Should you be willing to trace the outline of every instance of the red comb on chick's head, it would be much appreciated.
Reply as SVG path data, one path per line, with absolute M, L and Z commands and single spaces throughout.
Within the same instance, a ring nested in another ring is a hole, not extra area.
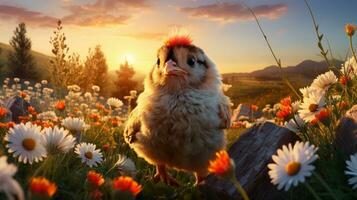
M 169 47 L 178 46 L 188 46 L 192 45 L 192 40 L 190 36 L 188 35 L 175 35 L 169 38 L 165 41 L 165 45 Z

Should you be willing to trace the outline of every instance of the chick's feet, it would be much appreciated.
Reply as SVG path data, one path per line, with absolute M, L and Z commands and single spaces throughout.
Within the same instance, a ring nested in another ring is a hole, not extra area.
M 167 173 L 165 165 L 157 165 L 156 168 L 156 173 L 153 178 L 154 181 L 157 182 L 162 181 L 168 185 L 177 187 L 180 186 L 178 182 L 172 177 Z

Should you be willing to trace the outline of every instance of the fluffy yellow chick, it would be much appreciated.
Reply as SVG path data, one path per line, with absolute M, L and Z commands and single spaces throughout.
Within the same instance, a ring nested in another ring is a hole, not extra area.
M 145 91 L 139 95 L 136 108 L 130 114 L 124 133 L 125 140 L 136 153 L 150 163 L 156 166 L 157 173 L 154 177 L 155 180 L 161 180 L 168 184 L 176 185 L 178 183 L 166 173 L 166 167 L 195 173 L 196 184 L 200 183 L 208 173 L 209 160 L 213 159 L 217 151 L 224 149 L 226 143 L 224 129 L 230 127 L 230 99 L 223 94 L 221 77 L 215 65 L 206 55 L 203 50 L 192 44 L 190 37 L 177 35 L 170 38 L 165 43 L 157 52 L 157 62 L 145 79 Z

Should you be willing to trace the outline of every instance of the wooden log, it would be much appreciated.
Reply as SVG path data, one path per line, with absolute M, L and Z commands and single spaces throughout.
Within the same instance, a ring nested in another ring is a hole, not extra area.
M 236 174 L 237 178 L 249 195 L 250 199 L 257 199 L 272 200 L 283 199 L 283 192 L 278 191 L 274 185 L 270 183 L 267 165 L 272 162 L 272 155 L 276 154 L 277 149 L 281 148 L 283 144 L 293 143 L 298 140 L 297 135 L 285 128 L 276 125 L 270 122 L 266 122 L 260 125 L 256 125 L 246 131 L 231 147 L 228 152 L 231 157 L 235 162 L 236 166 Z M 226 193 L 235 199 L 239 199 L 240 196 L 233 184 L 230 181 L 222 180 L 212 175 L 207 177 L 206 182 L 207 187 L 212 188 L 220 192 Z
M 344 153 L 348 155 L 353 154 L 357 152 L 357 105 L 355 105 L 348 111 L 347 111 L 345 116 L 341 118 L 341 119 L 336 132 L 336 136 L 335 143 L 338 149 L 342 151 Z

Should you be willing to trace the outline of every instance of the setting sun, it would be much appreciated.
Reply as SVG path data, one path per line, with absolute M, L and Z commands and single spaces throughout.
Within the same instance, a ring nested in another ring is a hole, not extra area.
M 136 61 L 136 56 L 134 54 L 130 53 L 125 53 L 127 54 L 120 55 L 118 56 L 118 60 L 119 64 L 126 62 L 127 62 L 131 65 L 134 65 Z

